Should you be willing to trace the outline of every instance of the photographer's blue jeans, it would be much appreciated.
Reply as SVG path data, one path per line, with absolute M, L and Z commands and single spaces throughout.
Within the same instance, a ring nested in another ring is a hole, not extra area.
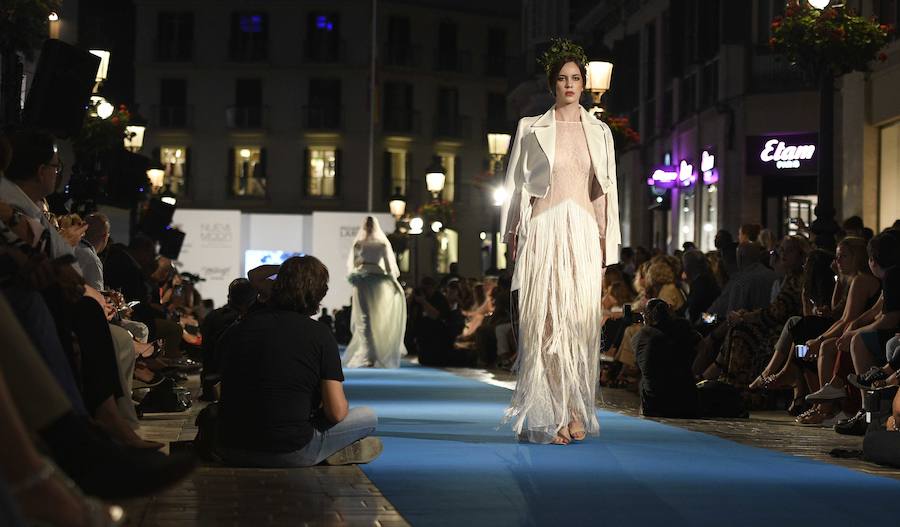
M 320 423 L 314 423 L 314 434 L 309 443 L 300 450 L 284 453 L 259 452 L 220 447 L 216 450 L 226 463 L 233 466 L 272 468 L 288 468 L 313 466 L 323 461 L 328 457 L 355 442 L 372 434 L 377 426 L 377 416 L 369 407 L 356 407 L 350 409 L 346 418 L 339 423 L 327 427 Z

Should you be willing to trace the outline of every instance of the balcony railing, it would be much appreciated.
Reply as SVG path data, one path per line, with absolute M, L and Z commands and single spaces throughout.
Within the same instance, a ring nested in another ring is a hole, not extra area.
M 439 71 L 466 73 L 472 71 L 472 61 L 471 53 L 466 51 L 452 50 L 448 50 L 437 48 L 434 54 L 434 70 Z
M 228 128 L 239 129 L 259 129 L 265 126 L 265 119 L 268 112 L 268 107 L 264 106 L 233 106 L 226 109 L 226 124 Z
M 414 135 L 419 133 L 421 129 L 421 121 L 419 112 L 408 110 L 389 110 L 385 111 L 382 123 L 382 131 L 387 134 L 408 135 Z
M 324 105 L 307 105 L 302 107 L 301 116 L 304 128 L 311 130 L 338 130 L 341 128 L 342 109 L 340 106 Z
M 163 128 L 185 129 L 193 127 L 193 106 L 185 105 L 154 105 L 152 110 L 156 126 Z
M 442 116 L 436 115 L 434 125 L 434 138 L 445 138 L 460 139 L 469 137 L 470 126 L 470 122 L 468 117 L 458 115 L 454 116 Z

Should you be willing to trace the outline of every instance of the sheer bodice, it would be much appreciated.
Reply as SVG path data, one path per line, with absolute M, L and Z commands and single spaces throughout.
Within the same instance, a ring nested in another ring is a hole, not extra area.
M 581 121 L 556 121 L 556 152 L 549 191 L 544 198 L 536 198 L 532 208 L 532 218 L 569 199 L 592 214 L 593 212 L 590 196 L 591 184 L 594 179 L 588 147 Z

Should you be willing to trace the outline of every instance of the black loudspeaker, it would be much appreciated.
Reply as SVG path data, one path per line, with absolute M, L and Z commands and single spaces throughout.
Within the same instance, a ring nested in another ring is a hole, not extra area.
M 76 135 L 80 132 L 93 89 L 100 58 L 83 49 L 78 48 L 56 39 L 49 39 L 44 42 L 34 78 L 26 98 L 23 116 L 24 124 L 49 131 L 58 137 L 65 138 Z
M 155 241 L 161 241 L 164 235 L 172 221 L 176 206 L 163 202 L 158 198 L 150 201 L 148 207 L 140 221 L 138 229 L 146 235 Z
M 175 228 L 169 228 L 164 231 L 159 240 L 160 244 L 159 251 L 160 255 L 173 260 L 178 260 L 185 237 L 185 233 Z

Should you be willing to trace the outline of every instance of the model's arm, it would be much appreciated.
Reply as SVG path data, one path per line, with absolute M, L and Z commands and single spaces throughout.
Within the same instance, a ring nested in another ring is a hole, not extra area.
M 523 118 L 519 121 L 507 167 L 505 186 L 508 199 L 501 209 L 501 232 L 506 243 L 514 245 L 519 222 L 521 196 L 523 180 L 523 171 L 521 155 L 521 143 L 527 121 Z
M 617 182 L 615 154 L 614 146 L 611 132 L 606 125 L 602 125 L 607 128 L 604 139 L 606 148 L 608 188 L 605 194 L 606 206 L 606 228 L 600 232 L 603 239 L 603 266 L 614 265 L 619 262 L 619 248 L 621 244 Z

